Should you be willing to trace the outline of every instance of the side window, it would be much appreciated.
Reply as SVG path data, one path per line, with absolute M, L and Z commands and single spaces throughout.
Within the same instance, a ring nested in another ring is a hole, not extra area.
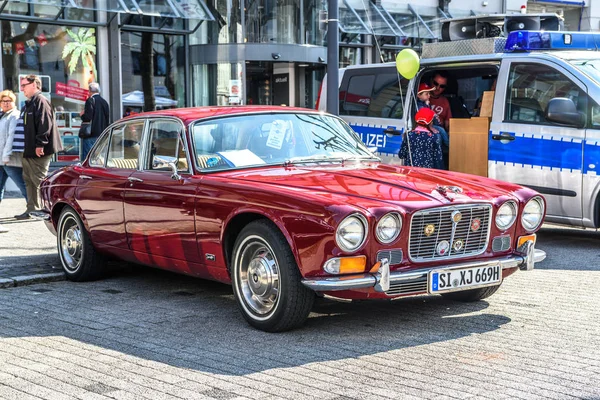
M 344 87 L 340 88 L 340 115 L 346 115 L 367 116 L 373 90 L 375 79 L 375 75 L 353 75 L 355 76 L 350 76 L 347 82 L 347 87 L 344 91 Z
M 106 165 L 108 167 L 124 169 L 137 169 L 139 164 L 139 156 L 143 131 L 144 125 L 144 121 L 136 121 L 116 127 L 112 130 Z
M 104 167 L 106 159 L 107 154 L 110 135 L 103 135 L 99 140 L 97 144 L 89 156 L 89 165 L 95 167 Z
M 505 120 L 511 122 L 552 124 L 544 119 L 545 111 L 549 101 L 556 97 L 568 97 L 575 103 L 577 110 L 586 115 L 589 103 L 587 94 L 573 82 L 560 72 L 548 66 L 535 64 L 512 64 L 508 82 Z
M 391 118 L 402 118 L 403 114 L 403 106 L 404 96 L 407 92 L 408 80 L 400 77 L 397 73 L 381 73 L 376 75 L 373 92 L 368 109 L 368 117 Z
M 149 122 L 150 148 L 149 147 L 150 155 L 147 159 L 149 164 L 144 169 L 150 170 L 171 171 L 169 163 L 177 160 L 178 171 L 188 172 L 188 166 L 185 146 L 183 144 L 182 138 L 183 128 L 182 124 L 176 121 L 168 120 L 155 120 Z

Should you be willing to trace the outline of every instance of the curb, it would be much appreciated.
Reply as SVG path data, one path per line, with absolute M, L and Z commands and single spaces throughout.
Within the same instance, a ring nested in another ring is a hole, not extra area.
M 64 272 L 54 272 L 50 273 L 29 275 L 16 276 L 11 278 L 0 278 L 0 289 L 13 287 L 30 285 L 38 283 L 61 281 L 67 280 Z

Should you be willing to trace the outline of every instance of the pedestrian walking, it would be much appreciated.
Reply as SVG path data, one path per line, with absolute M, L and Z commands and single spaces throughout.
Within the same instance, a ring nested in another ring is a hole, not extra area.
M 18 188 L 25 199 L 27 200 L 27 195 L 26 186 L 23 177 L 22 161 L 23 155 L 23 147 L 18 145 L 15 148 L 14 143 L 15 130 L 21 112 L 16 107 L 16 96 L 11 90 L 5 90 L 0 93 L 0 107 L 2 111 L 0 118 L 0 202 L 2 201 L 7 180 L 11 178 Z
M 23 140 L 23 177 L 26 185 L 27 195 L 27 208 L 24 213 L 14 217 L 18 219 L 31 219 L 29 213 L 41 209 L 41 201 L 39 189 L 42 180 L 46 177 L 53 154 L 63 149 L 55 120 L 55 116 L 51 103 L 41 94 L 41 79 L 35 75 L 28 75 L 20 79 L 20 89 L 28 99 L 20 115 L 15 132 L 14 143 L 19 144 L 19 140 Z
M 82 125 L 88 124 L 91 125 L 80 130 L 79 136 L 82 142 L 82 150 L 81 161 L 85 160 L 89 152 L 98 138 L 109 124 L 109 106 L 105 99 L 100 96 L 101 90 L 98 83 L 93 82 L 89 86 L 89 90 L 91 95 L 86 101 L 83 114 L 82 115 Z

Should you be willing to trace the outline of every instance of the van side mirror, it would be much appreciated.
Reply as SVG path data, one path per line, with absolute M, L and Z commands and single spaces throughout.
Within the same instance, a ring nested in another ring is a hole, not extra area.
M 581 128 L 585 126 L 585 114 L 578 112 L 574 103 L 571 99 L 567 98 L 558 97 L 550 100 L 546 110 L 546 120 L 567 126 L 573 126 L 571 127 Z

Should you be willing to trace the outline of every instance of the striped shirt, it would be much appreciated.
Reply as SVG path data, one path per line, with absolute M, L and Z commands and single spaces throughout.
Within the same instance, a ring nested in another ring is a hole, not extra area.
M 15 130 L 12 151 L 15 152 L 24 152 L 25 147 L 24 124 L 23 115 L 24 117 L 24 111 L 22 111 L 17 122 Z

